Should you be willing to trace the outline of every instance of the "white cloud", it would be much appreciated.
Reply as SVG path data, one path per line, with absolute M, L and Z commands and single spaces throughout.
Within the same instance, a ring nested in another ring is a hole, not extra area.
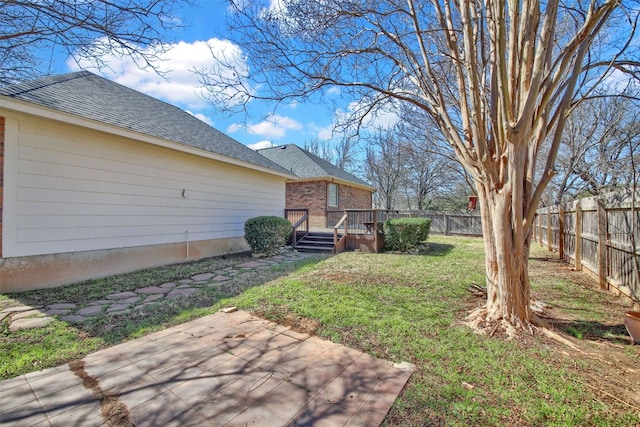
M 159 60 L 153 64 L 159 73 L 148 67 L 142 70 L 131 56 L 124 56 L 113 53 L 107 53 L 103 45 L 97 47 L 95 60 L 67 58 L 67 66 L 72 70 L 86 69 L 119 83 L 170 103 L 197 110 L 209 105 L 206 99 L 208 95 L 204 90 L 194 70 L 215 70 L 232 73 L 228 67 L 232 64 L 236 72 L 247 69 L 241 49 L 230 41 L 213 38 L 206 41 L 180 42 L 168 46 L 166 51 L 157 53 Z M 148 54 L 153 54 L 153 48 L 142 50 Z M 98 69 L 96 62 L 100 62 L 107 66 Z M 239 80 L 245 74 L 240 73 L 233 76 Z M 233 92 L 233 87 L 227 89 Z
M 385 128 L 390 128 L 397 124 L 402 120 L 393 101 L 389 101 L 383 105 L 379 105 L 372 111 L 368 112 L 366 117 L 362 121 L 362 126 L 364 129 Z M 349 117 L 353 114 L 357 116 L 368 110 L 369 105 L 365 100 L 351 102 L 348 106 L 346 111 L 338 109 L 335 114 L 337 123 L 343 123 L 348 122 Z
M 256 150 L 266 148 L 270 148 L 274 146 L 272 142 L 268 140 L 263 140 L 265 141 L 260 141 L 254 144 L 252 144 L 248 145 L 248 147 L 254 150 Z
M 266 119 L 259 123 L 251 124 L 247 127 L 247 131 L 251 134 L 274 138 L 280 138 L 284 136 L 288 130 L 299 130 L 303 127 L 299 122 L 289 117 L 273 114 Z
M 237 132 L 243 128 L 243 125 L 236 123 L 230 124 L 227 128 L 226 132 L 230 134 L 232 133 L 236 133 Z
M 204 114 L 200 113 L 194 113 L 188 110 L 185 110 L 187 113 L 204 122 L 210 126 L 214 127 L 214 122 L 209 117 Z
M 341 92 L 341 88 L 336 86 L 333 86 L 329 88 L 326 93 L 332 95 L 339 95 Z
M 333 136 L 334 131 L 333 130 L 333 124 L 324 127 L 318 126 L 313 123 L 309 125 L 309 128 L 313 131 L 317 133 L 317 138 L 321 140 L 330 140 Z

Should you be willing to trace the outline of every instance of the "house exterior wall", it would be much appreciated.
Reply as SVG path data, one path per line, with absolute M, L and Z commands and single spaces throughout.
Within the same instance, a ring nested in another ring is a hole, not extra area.
M 339 205 L 338 210 L 351 209 L 372 209 L 372 193 L 371 191 L 356 187 L 344 185 L 339 185 Z
M 5 118 L 2 244 L 2 265 L 0 269 L 0 291 L 22 290 L 49 286 L 171 263 L 248 250 L 244 237 L 244 222 L 250 217 L 262 215 L 282 215 L 285 204 L 285 178 L 121 137 L 18 113 L 0 111 Z
M 372 209 L 372 192 L 368 190 L 347 185 L 342 183 L 338 183 L 338 206 L 328 206 L 328 185 L 331 181 L 323 180 L 315 181 L 293 182 L 286 183 L 286 205 L 287 209 L 305 208 L 309 209 L 310 226 L 324 228 L 326 225 L 326 210 L 332 210 L 357 209 Z
M 305 182 L 290 182 L 286 184 L 286 207 L 292 209 L 301 208 L 305 208 L 309 209 L 309 219 L 311 227 L 325 227 L 325 216 L 327 201 L 326 181 L 307 181 Z

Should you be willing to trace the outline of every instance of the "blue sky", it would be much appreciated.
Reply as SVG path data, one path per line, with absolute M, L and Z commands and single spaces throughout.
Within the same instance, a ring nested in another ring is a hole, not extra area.
M 102 57 L 109 65 L 109 69 L 98 70 L 86 62 L 81 63 L 81 67 L 114 81 L 180 107 L 251 148 L 255 148 L 292 143 L 303 146 L 306 141 L 317 139 L 328 144 L 332 137 L 332 125 L 335 117 L 349 108 L 349 104 L 339 107 L 339 91 L 335 92 L 335 99 L 328 99 L 326 104 L 301 105 L 294 103 L 278 106 L 274 112 L 275 104 L 252 101 L 248 104 L 248 113 L 231 115 L 222 112 L 220 108 L 204 100 L 197 76 L 191 70 L 195 68 L 210 67 L 214 61 L 210 51 L 241 49 L 225 38 L 227 5 L 223 0 L 194 0 L 195 6 L 183 9 L 181 13 L 186 29 L 172 36 L 174 42 L 158 67 L 164 74 L 164 78 L 149 70 L 140 70 L 129 58 Z M 71 58 L 58 58 L 55 73 L 62 73 L 81 69 Z

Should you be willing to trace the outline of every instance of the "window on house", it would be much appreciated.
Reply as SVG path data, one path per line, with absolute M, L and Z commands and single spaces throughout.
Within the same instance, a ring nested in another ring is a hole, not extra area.
M 335 207 L 339 206 L 338 195 L 338 186 L 337 184 L 329 183 L 328 186 L 328 206 Z

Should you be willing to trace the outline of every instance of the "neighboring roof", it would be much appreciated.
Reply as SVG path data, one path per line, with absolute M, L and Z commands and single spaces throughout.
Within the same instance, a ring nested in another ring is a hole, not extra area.
M 312 153 L 293 144 L 285 145 L 256 150 L 261 154 L 286 169 L 292 172 L 302 180 L 333 178 L 372 190 L 376 190 L 369 183 L 317 156 Z
M 132 131 L 202 150 L 272 170 L 280 175 L 285 174 L 290 177 L 290 172 L 266 158 L 179 108 L 86 71 L 81 71 L 67 74 L 46 77 L 0 88 L 0 94 L 18 100 Z

